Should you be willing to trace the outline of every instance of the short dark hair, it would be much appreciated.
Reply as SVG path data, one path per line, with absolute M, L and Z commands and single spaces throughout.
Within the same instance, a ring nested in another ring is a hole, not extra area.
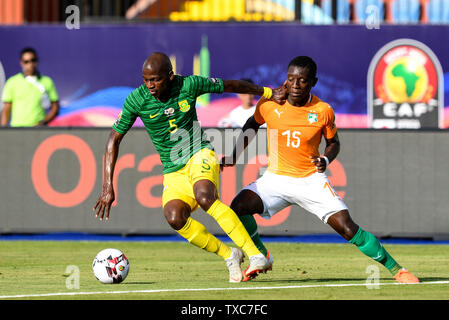
M 297 56 L 291 60 L 288 66 L 289 69 L 291 66 L 307 68 L 311 73 L 311 75 L 314 79 L 316 76 L 317 70 L 317 66 L 313 59 L 307 56 Z
M 169 73 L 173 72 L 173 67 L 170 59 L 169 56 L 162 52 L 153 52 L 145 61 L 143 65 L 143 69 L 145 69 L 151 61 L 152 62 L 155 57 L 158 57 L 162 58 L 162 63 L 161 67 L 165 68 L 167 72 Z
M 248 82 L 252 84 L 254 84 L 253 80 L 249 78 L 241 78 L 240 80 Z
M 31 47 L 26 47 L 22 49 L 20 53 L 20 58 L 22 58 L 22 56 L 26 53 L 33 53 L 37 60 L 38 58 L 38 57 L 37 53 L 35 49 Z

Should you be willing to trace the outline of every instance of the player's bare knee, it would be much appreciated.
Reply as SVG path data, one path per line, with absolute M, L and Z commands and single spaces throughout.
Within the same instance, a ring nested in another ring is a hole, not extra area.
M 186 220 L 181 218 L 182 217 L 169 216 L 168 218 L 166 215 L 166 219 L 169 225 L 175 230 L 179 230 L 183 228 L 186 223 Z
M 209 209 L 217 199 L 218 199 L 216 195 L 208 191 L 204 192 L 200 191 L 195 196 L 195 198 L 199 206 L 205 211 L 209 210 Z
M 175 230 L 179 230 L 183 228 L 187 221 L 188 216 L 182 213 L 182 211 L 177 208 L 164 208 L 164 215 L 169 225 Z
M 347 210 L 342 210 L 330 216 L 327 222 L 334 230 L 348 241 L 353 238 L 358 229 L 358 227 L 352 220 Z

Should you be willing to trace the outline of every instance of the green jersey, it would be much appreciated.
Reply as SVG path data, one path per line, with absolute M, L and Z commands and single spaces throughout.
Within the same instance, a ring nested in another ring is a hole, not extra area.
M 167 102 L 162 102 L 153 97 L 144 84 L 129 94 L 124 104 L 123 109 L 112 128 L 119 133 L 125 134 L 133 125 L 137 117 L 140 117 L 161 159 L 164 174 L 176 171 L 184 167 L 192 155 L 204 148 L 212 148 L 210 142 L 206 139 L 198 121 L 195 107 L 197 97 L 206 93 L 222 93 L 224 89 L 223 81 L 217 78 L 213 79 L 199 76 L 182 76 L 176 75 L 171 85 L 169 98 Z

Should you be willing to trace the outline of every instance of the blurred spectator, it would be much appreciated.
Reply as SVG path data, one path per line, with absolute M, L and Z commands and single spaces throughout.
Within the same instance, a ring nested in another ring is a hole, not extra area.
M 449 23 L 449 1 L 445 0 L 427 0 L 427 2 L 425 2 L 426 10 L 428 14 L 428 21 L 433 24 L 445 24 Z
M 363 24 L 370 20 L 370 18 L 377 10 L 377 14 L 373 16 L 379 18 L 381 23 L 385 14 L 385 2 L 382 0 L 357 0 L 354 5 L 354 9 L 357 22 Z
M 137 0 L 126 12 L 125 16 L 127 20 L 135 19 L 140 14 L 151 6 L 157 2 L 157 0 Z
M 1 126 L 7 126 L 9 122 L 11 127 L 29 127 L 33 126 L 46 125 L 54 119 L 58 115 L 59 110 L 58 94 L 51 78 L 43 75 L 37 70 L 38 58 L 36 51 L 32 48 L 26 48 L 21 51 L 20 58 L 22 72 L 15 75 L 8 79 L 5 84 L 2 96 L 2 100 L 4 104 L 1 116 Z
M 220 127 L 228 127 L 239 128 L 243 127 L 246 122 L 254 113 L 256 107 L 254 103 L 254 95 L 250 94 L 237 94 L 241 101 L 241 105 L 232 110 L 226 118 L 221 119 L 218 125 Z M 243 80 L 254 84 L 254 82 L 250 79 L 244 78 Z
M 393 23 L 397 24 L 404 23 L 419 23 L 420 19 L 421 12 L 420 5 L 420 0 L 393 0 L 392 3 L 392 13 Z

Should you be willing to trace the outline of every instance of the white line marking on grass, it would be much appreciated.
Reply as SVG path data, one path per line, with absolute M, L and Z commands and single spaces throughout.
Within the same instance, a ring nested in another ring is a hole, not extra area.
M 174 292 L 199 291 L 220 291 L 243 290 L 261 290 L 284 289 L 318 288 L 335 287 L 343 287 L 366 286 L 366 283 L 351 283 L 349 284 L 340 284 L 308 285 L 284 286 L 262 287 L 241 287 L 219 288 L 195 288 L 173 289 L 164 289 L 142 290 L 116 291 L 83 292 L 67 292 L 57 293 L 35 294 L 0 296 L 0 299 L 23 298 L 41 297 L 64 296 L 90 295 L 103 294 L 118 294 L 141 293 L 151 293 Z M 433 281 L 427 282 L 406 284 L 396 283 L 380 283 L 378 284 L 384 286 L 393 285 L 415 285 L 438 284 L 449 284 L 449 281 Z

